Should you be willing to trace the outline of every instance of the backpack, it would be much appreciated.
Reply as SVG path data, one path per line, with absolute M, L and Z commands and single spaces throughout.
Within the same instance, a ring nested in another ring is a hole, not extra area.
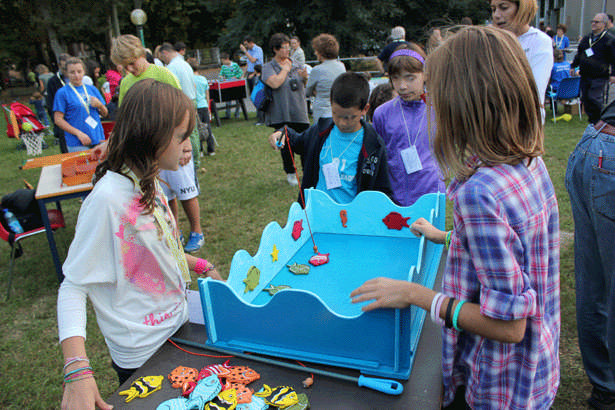
M 24 231 L 28 231 L 34 229 L 42 227 L 44 225 L 42 220 L 39 206 L 35 198 L 35 189 L 20 189 L 12 193 L 6 195 L 2 197 L 0 205 L 1 209 L 9 209 L 18 219 Z M 3 214 L 0 217 L 0 222 L 7 232 L 12 232 L 7 223 Z
M 257 109 L 261 111 L 267 111 L 273 99 L 272 94 L 272 89 L 259 79 L 257 83 L 254 87 L 251 94 L 251 99 Z

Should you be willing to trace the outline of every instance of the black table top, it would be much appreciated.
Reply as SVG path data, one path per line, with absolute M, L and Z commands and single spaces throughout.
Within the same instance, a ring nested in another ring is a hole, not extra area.
M 294 387 L 298 394 L 304 393 L 308 396 L 311 409 L 371 409 L 375 408 L 398 409 L 441 409 L 441 335 L 439 326 L 432 323 L 427 314 L 423 327 L 410 377 L 408 381 L 401 381 L 405 389 L 401 395 L 388 395 L 371 389 L 360 387 L 355 383 L 325 376 L 315 375 L 313 385 L 307 389 L 303 388 L 302 381 L 309 376 L 309 372 L 302 372 L 242 358 L 230 358 L 230 364 L 250 367 L 261 375 L 260 379 L 248 385 L 257 392 L 265 384 L 271 386 L 286 385 Z M 222 363 L 229 359 L 191 355 L 167 342 L 126 382 L 106 401 L 118 409 L 155 409 L 162 401 L 180 396 L 180 390 L 172 388 L 168 380 L 164 380 L 162 389 L 145 398 L 135 398 L 129 403 L 124 402 L 125 396 L 119 396 L 118 392 L 129 388 L 132 381 L 141 376 L 162 375 L 166 377 L 171 370 L 180 365 L 200 369 L 209 364 Z M 174 335 L 178 338 L 204 344 L 207 338 L 205 326 L 187 323 Z M 359 377 L 359 371 L 308 363 L 303 363 L 308 366 L 355 377 Z M 211 351 L 180 345 L 183 349 L 200 354 L 220 355 Z M 441 276 L 446 257 L 443 255 L 436 280 L 436 288 L 440 287 Z M 297 362 L 288 360 L 292 365 Z

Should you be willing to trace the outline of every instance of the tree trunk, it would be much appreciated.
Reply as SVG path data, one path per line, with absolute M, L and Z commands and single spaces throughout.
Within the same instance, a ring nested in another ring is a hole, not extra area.
M 112 1 L 112 11 L 113 29 L 113 33 L 114 37 L 119 37 L 120 35 L 119 23 L 117 10 L 117 6 L 115 1 Z
M 55 56 L 56 63 L 59 55 L 64 52 L 64 48 L 58 39 L 56 31 L 52 24 L 53 19 L 49 7 L 48 0 L 38 0 L 39 8 L 42 18 L 42 22 L 46 30 L 48 37 L 49 44 Z

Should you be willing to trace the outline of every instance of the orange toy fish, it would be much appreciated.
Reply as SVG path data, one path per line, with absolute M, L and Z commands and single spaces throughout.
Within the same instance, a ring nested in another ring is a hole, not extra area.
M 234 366 L 230 369 L 230 373 L 224 376 L 227 382 L 234 383 L 238 383 L 246 385 L 260 378 L 260 374 L 259 374 L 250 368 L 245 366 Z

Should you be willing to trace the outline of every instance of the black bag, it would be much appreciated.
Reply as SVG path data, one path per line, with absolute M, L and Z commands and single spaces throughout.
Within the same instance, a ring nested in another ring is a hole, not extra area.
M 260 104 L 258 104 L 257 109 L 264 112 L 267 112 L 273 100 L 272 88 L 268 86 L 269 85 L 263 83 L 264 85 L 262 92 L 263 94 L 261 99 L 260 100 Z
M 2 197 L 0 206 L 2 209 L 9 209 L 18 219 L 24 231 L 28 231 L 34 229 L 42 227 L 43 224 L 38 203 L 35 198 L 35 190 L 31 189 L 20 189 L 12 193 L 6 195 Z M 11 232 L 2 212 L 0 218 L 0 222 L 8 232 Z

